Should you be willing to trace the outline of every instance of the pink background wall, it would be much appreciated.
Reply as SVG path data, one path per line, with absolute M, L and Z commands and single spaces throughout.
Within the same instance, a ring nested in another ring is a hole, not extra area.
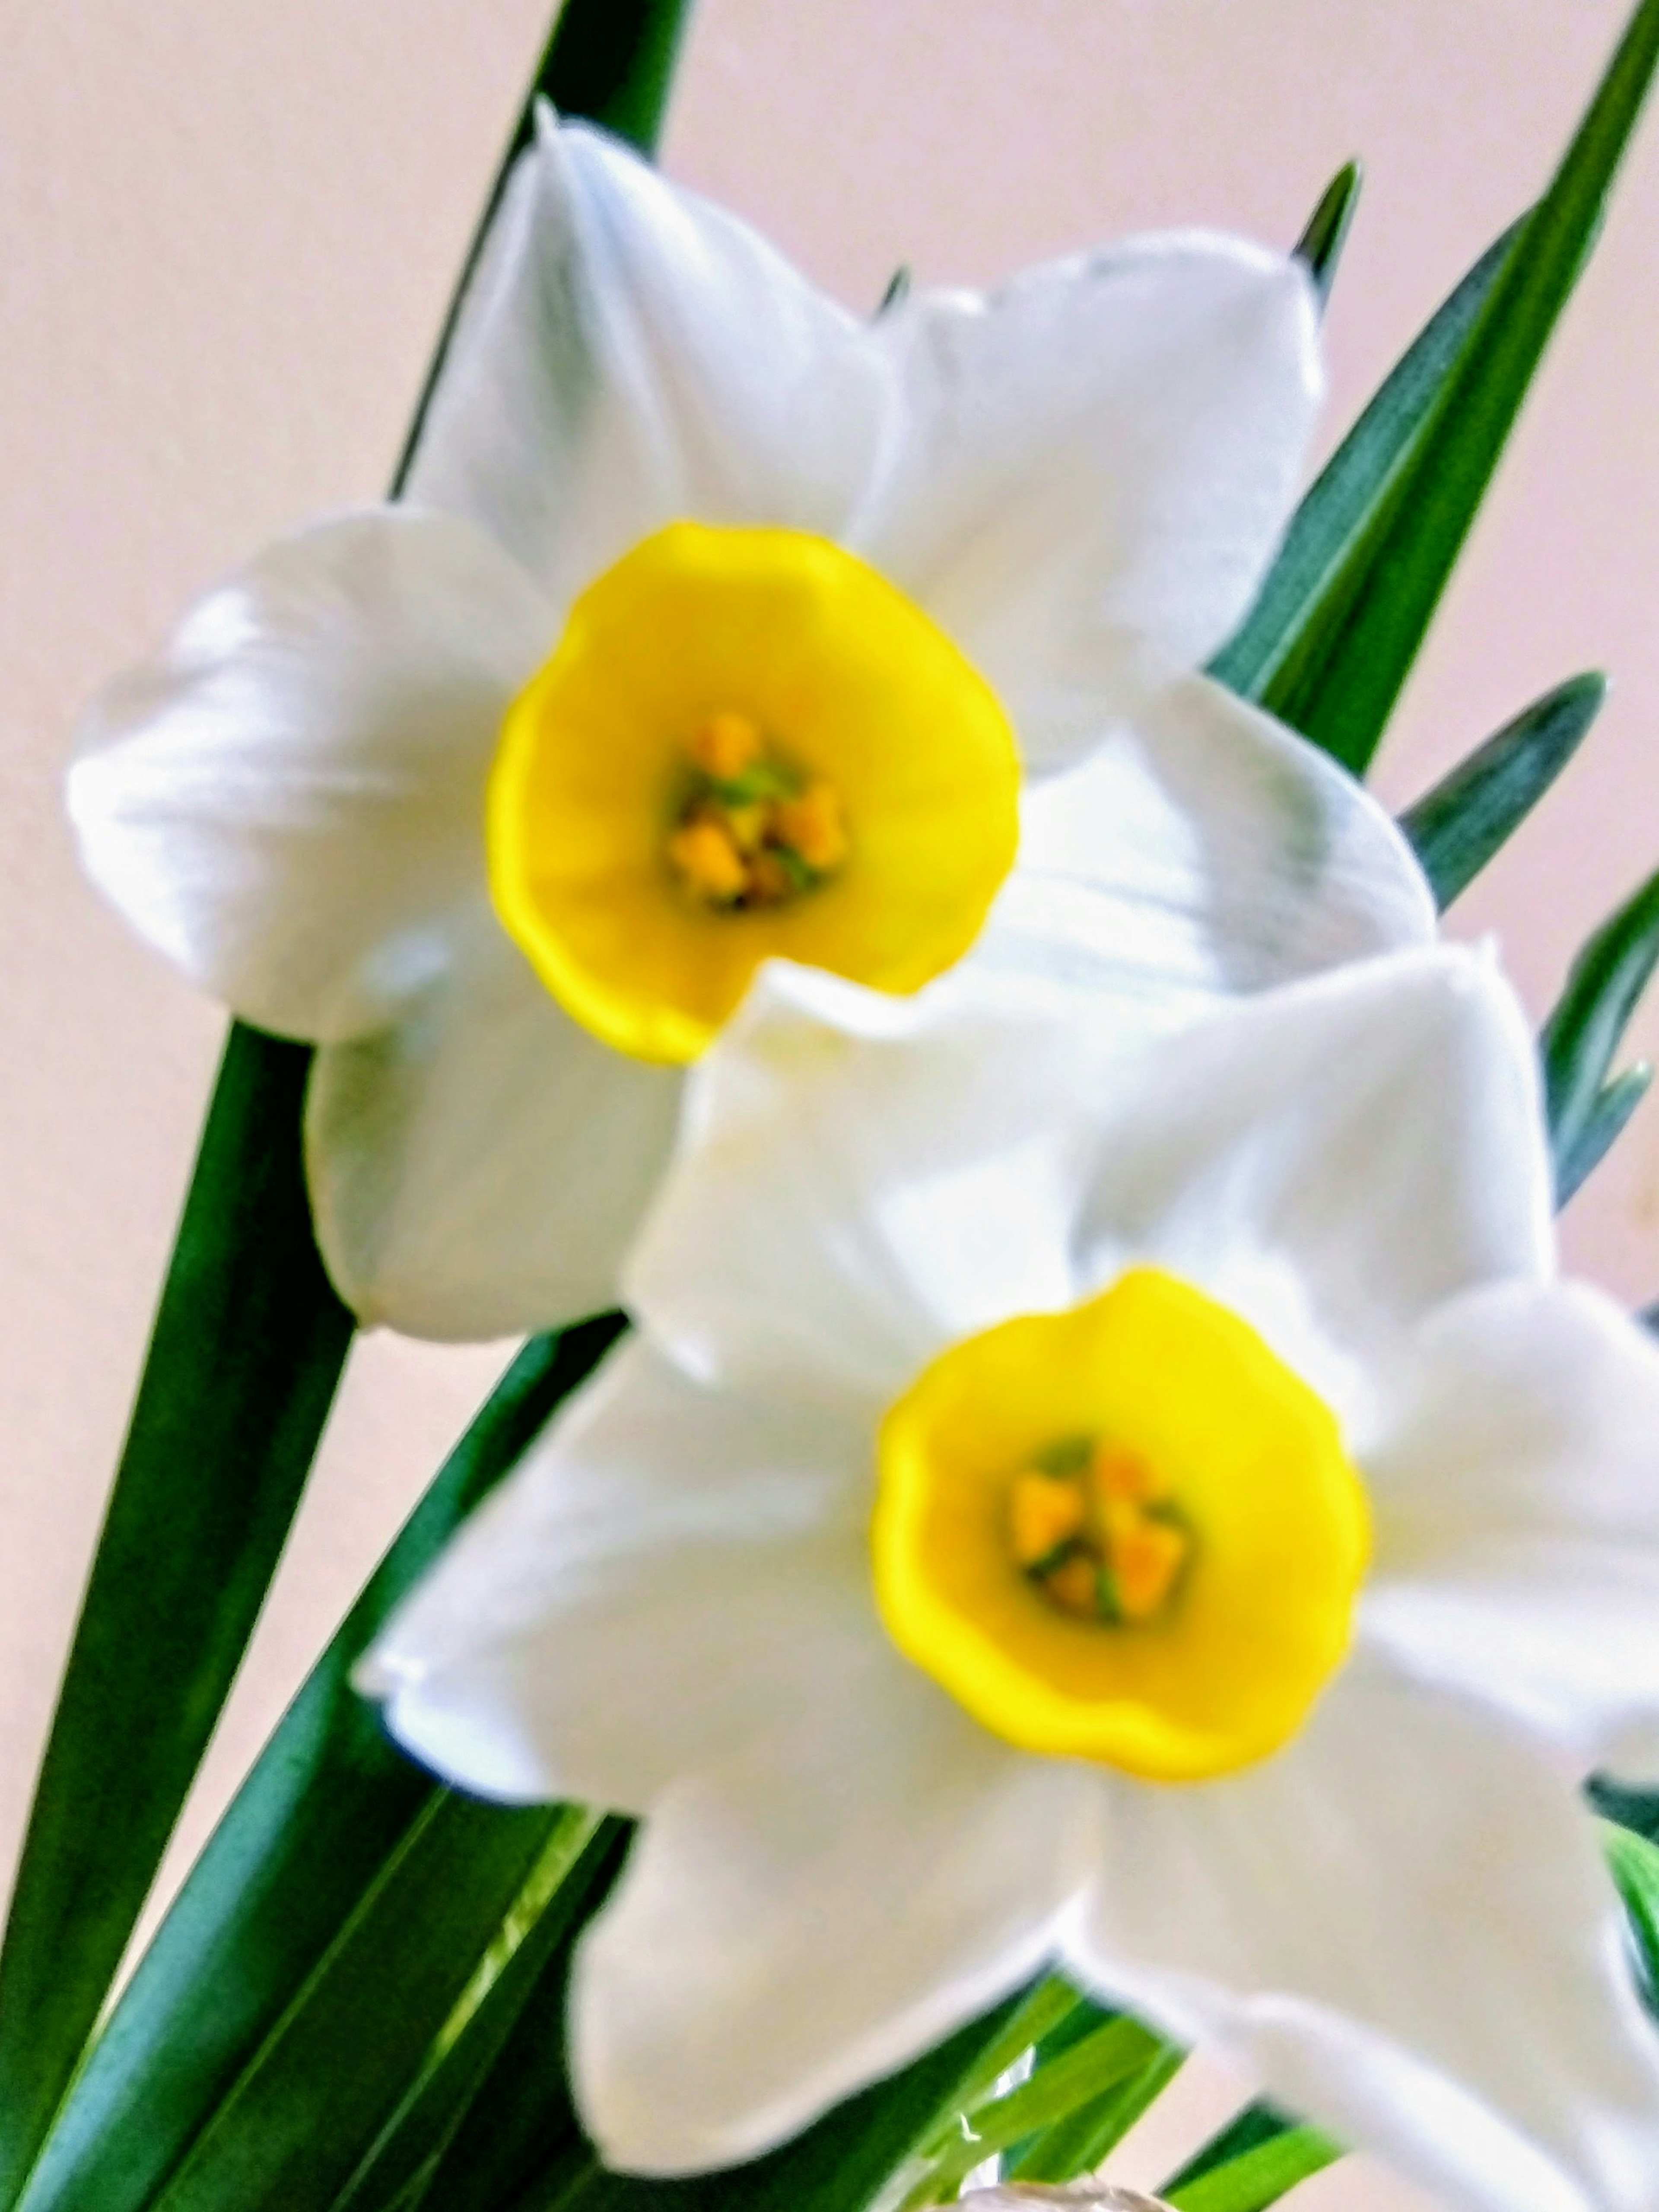
M 92 682 L 151 641 L 185 599 L 270 532 L 383 484 L 486 179 L 539 39 L 546 0 L 12 0 L 0 112 L 0 1850 L 9 1856 L 137 1364 L 220 1036 L 220 1020 L 133 945 L 78 882 L 58 815 L 57 783 L 70 713 Z M 671 171 L 737 205 L 849 302 L 872 304 L 901 258 L 927 278 L 988 280 L 1025 260 L 1139 226 L 1204 221 L 1288 241 L 1340 161 L 1363 154 L 1370 185 L 1330 317 L 1334 435 L 1460 270 L 1540 185 L 1619 24 L 1604 0 L 704 0 L 664 155 Z M 1659 134 L 1650 131 L 1389 741 L 1379 782 L 1401 801 L 1536 692 L 1583 665 L 1609 666 L 1618 693 L 1565 786 L 1455 916 L 1460 929 L 1494 930 L 1540 1013 L 1583 931 L 1658 858 L 1659 627 L 1650 610 L 1659 554 Z M 198 1841 L 315 1647 L 501 1361 L 501 1349 L 444 1353 L 378 1338 L 358 1352 L 294 1548 L 180 1841 Z M 1648 1108 L 1567 1224 L 1574 1262 L 1632 1299 L 1659 1294 L 1659 1109 Z M 1386 2185 L 1347 2168 L 1305 2193 L 1351 2206 Z M 1229 2093 L 1209 2076 L 1187 2091 L 1193 2128 Z M 1133 2178 L 1155 2179 L 1164 2145 L 1131 2155 Z M 1635 1040 L 1659 1047 L 1659 1005 Z

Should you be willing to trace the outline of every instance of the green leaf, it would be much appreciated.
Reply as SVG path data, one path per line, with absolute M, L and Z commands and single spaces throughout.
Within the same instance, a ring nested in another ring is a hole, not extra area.
M 1095 2171 L 1168 2086 L 1184 2063 L 1186 2054 L 1176 2046 L 1164 2046 L 1133 2077 L 1053 2124 L 1018 2148 L 1006 2166 L 1011 2179 L 1061 2184 Z
M 0 2203 L 13 2201 L 89 2036 L 246 1644 L 291 1523 L 349 1344 L 353 1322 L 328 1285 L 313 1240 L 296 1138 L 307 1052 L 238 1025 L 228 1043 L 38 1784 L 0 1968 Z
M 553 1806 L 500 1808 L 441 1790 L 432 1796 L 259 2048 L 253 2053 L 154 2202 L 156 2212 L 283 2212 L 298 2205 L 325 2205 L 344 2186 L 424 2066 L 483 1952 L 552 1838 L 573 1844 L 572 1862 L 593 1833 L 594 1816 Z
M 325 1277 L 312 1237 L 299 1139 L 308 1050 L 233 1024 L 38 1786 L 0 1966 L 0 2206 L 14 2203 L 80 2059 L 250 1635 L 303 1486 L 348 1351 L 353 1324 Z M 507 159 L 529 140 L 535 99 L 545 94 L 566 114 L 588 116 L 648 151 L 659 128 L 690 0 L 567 0 L 530 89 Z M 400 490 L 454 325 L 459 289 L 392 484 Z M 470 270 L 506 178 L 505 161 L 466 267 Z
M 1358 162 L 1350 161 L 1338 173 L 1326 190 L 1292 252 L 1306 264 L 1322 303 L 1327 301 L 1357 208 L 1364 173 Z
M 1279 2130 L 1186 2182 L 1170 2185 L 1159 2192 L 1178 2212 L 1262 2212 L 1303 2180 L 1335 2161 L 1343 2154 L 1340 2147 L 1313 2128 L 1292 2124 Z
M 1654 1071 L 1650 1063 L 1637 1062 L 1607 1083 L 1599 1093 L 1574 1145 L 1560 1155 L 1556 1168 L 1556 1194 L 1558 1207 L 1565 1205 L 1611 1149 L 1652 1085 Z
M 1322 595 L 1322 606 L 1261 689 L 1261 702 L 1358 774 L 1369 763 L 1488 485 L 1547 343 L 1593 246 L 1610 189 L 1659 63 L 1659 0 L 1642 0 L 1548 191 L 1525 221 L 1464 341 L 1449 364 L 1419 429 L 1391 472 L 1382 495 Z
M 1260 699 L 1279 674 L 1330 622 L 1369 528 L 1422 429 L 1432 402 L 1491 295 L 1519 230 L 1516 225 L 1493 244 L 1458 283 L 1387 379 L 1301 503 L 1256 603 L 1241 629 L 1211 663 L 1210 673 L 1246 698 Z
M 1258 2100 L 1244 2106 L 1179 2167 L 1161 2187 L 1159 2195 L 1168 2197 L 1172 2191 L 1185 2189 L 1212 2171 L 1297 2127 L 1297 2120 L 1267 2100 Z
M 433 2212 L 865 2212 L 967 2100 L 990 2051 L 1000 2046 L 1019 2002 L 1012 1999 L 914 2063 L 831 2111 L 792 2142 L 749 2165 L 683 2180 L 655 2181 L 608 2172 L 581 2134 L 568 2101 L 564 2045 L 567 1968 L 562 1961 L 526 2010 L 502 2057 L 420 2202 Z
M 1160 2038 L 1130 2017 L 1109 2016 L 1060 2054 L 1040 2063 L 1029 2079 L 999 2099 L 975 2106 L 966 2116 L 958 2148 L 937 2165 L 937 2179 L 950 2191 L 985 2159 L 1066 2118 L 1135 2076 L 1169 2049 Z
M 331 2212 L 384 2212 L 392 2205 L 412 2207 L 426 2194 L 442 2157 L 534 1994 L 557 1961 L 562 1966 L 596 1893 L 602 1895 L 619 1865 L 629 1824 L 612 1818 L 589 1814 L 580 1817 L 587 1832 L 578 1859 L 572 1860 L 572 1833 L 556 1830 L 554 1845 L 542 1858 L 452 2018 Z
M 1402 815 L 1400 825 L 1416 851 L 1442 911 L 1449 906 L 1513 834 L 1569 763 L 1606 699 L 1606 678 L 1592 672 L 1571 679 L 1526 708 Z
M 621 1330 L 619 1318 L 609 1316 L 527 1346 L 446 1465 L 300 1692 L 195 1866 L 88 2057 L 26 2192 L 26 2212 L 141 2212 L 321 1966 L 338 1932 L 363 1906 L 445 1792 L 386 1739 L 376 1712 L 350 1688 L 350 1671 L 392 1611 L 440 1553 L 462 1520 L 507 1471 L 556 1406 L 595 1366 Z
M 1632 1930 L 1644 1998 L 1651 2011 L 1659 2004 L 1659 1847 L 1648 1837 L 1606 1822 L 1602 1827 L 1604 1850 Z
M 1572 965 L 1565 990 L 1546 1024 L 1541 1039 L 1546 1098 L 1559 1197 L 1569 1195 L 1583 1163 L 1589 1162 L 1599 1138 L 1613 1141 L 1606 1128 L 1609 1118 L 1634 1109 L 1633 1085 L 1608 1086 L 1611 1065 L 1635 1008 L 1659 958 L 1659 873 L 1656 873 L 1589 939 Z

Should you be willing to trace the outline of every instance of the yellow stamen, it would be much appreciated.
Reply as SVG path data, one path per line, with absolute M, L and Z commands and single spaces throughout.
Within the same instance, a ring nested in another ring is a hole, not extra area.
M 700 726 L 688 747 L 693 763 L 708 775 L 719 781 L 735 781 L 762 757 L 765 739 L 761 727 L 750 715 L 726 709 L 710 715 Z
M 1188 1536 L 1174 1523 L 1140 1514 L 1130 1507 L 1133 1518 L 1111 1528 L 1109 1547 L 1109 1558 L 1116 1609 L 1124 1621 L 1137 1625 L 1151 1621 L 1164 1609 L 1185 1564 L 1189 1547 Z
M 848 843 L 839 793 L 832 783 L 820 779 L 798 797 L 777 802 L 773 810 L 772 831 L 775 841 L 793 850 L 809 868 L 820 874 L 828 874 L 841 866 L 848 855 Z
M 1010 1540 L 1017 1564 L 1029 1569 L 1050 1557 L 1063 1542 L 1082 1533 L 1087 1512 L 1082 1493 L 1076 1484 L 1033 1469 L 1017 1474 L 1010 1496 Z
M 717 819 L 705 817 L 691 818 L 672 834 L 667 843 L 668 858 L 683 883 L 696 899 L 715 906 L 737 902 L 749 886 L 750 870 L 726 824 Z
M 1120 1499 L 1149 1502 L 1166 1493 L 1155 1471 L 1145 1459 L 1126 1450 L 1115 1443 L 1104 1442 L 1096 1447 L 1090 1472 L 1095 1496 L 1103 1501 Z

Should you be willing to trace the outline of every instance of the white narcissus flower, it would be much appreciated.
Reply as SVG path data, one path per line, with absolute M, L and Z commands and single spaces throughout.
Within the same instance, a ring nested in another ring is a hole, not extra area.
M 360 1316 L 439 1338 L 540 1328 L 611 1302 L 620 1256 L 667 1153 L 685 1064 L 728 1016 L 762 956 L 780 953 L 894 992 L 912 992 L 974 945 L 977 962 L 1108 985 L 1156 1027 L 1214 1000 L 1430 934 L 1423 880 L 1382 812 L 1323 757 L 1191 672 L 1237 624 L 1258 585 L 1293 497 L 1320 381 L 1312 292 L 1297 262 L 1208 234 L 1157 237 L 1035 270 L 992 295 L 920 292 L 869 325 L 820 296 L 754 235 L 595 133 L 544 118 L 495 221 L 422 434 L 404 506 L 343 516 L 276 544 L 194 609 L 159 659 L 107 686 L 87 717 L 69 802 L 91 874 L 144 936 L 251 1023 L 320 1044 L 307 1111 L 309 1177 L 324 1257 Z
M 744 2160 L 945 2035 L 1051 1961 L 1183 2040 L 1208 2045 L 1293 2109 L 1477 2212 L 1651 2212 L 1659 2167 L 1659 2050 L 1621 1958 L 1621 1919 L 1577 1784 L 1591 1766 L 1659 1776 L 1659 1348 L 1598 1292 L 1558 1281 L 1534 1055 L 1520 1006 L 1484 956 L 1450 948 L 1398 954 L 1249 1000 L 1126 1060 L 1109 1018 L 961 975 L 907 1003 L 775 963 L 690 1083 L 684 1139 L 624 1279 L 640 1334 L 617 1349 L 387 1629 L 364 1674 L 403 1741 L 461 1785 L 512 1800 L 574 1796 L 644 1816 L 625 1877 L 580 1951 L 574 1998 L 574 2079 L 602 2152 L 620 2166 L 667 2172 Z

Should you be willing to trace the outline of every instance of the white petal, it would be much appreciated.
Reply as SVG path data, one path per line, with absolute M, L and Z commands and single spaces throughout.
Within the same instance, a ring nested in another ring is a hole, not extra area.
M 465 514 L 492 531 L 562 604 L 641 538 L 673 519 L 770 523 L 836 536 L 872 463 L 891 380 L 852 317 L 810 286 L 744 224 L 665 181 L 618 143 L 584 126 L 557 126 L 544 111 L 535 143 L 515 168 L 465 303 L 421 439 L 409 489 L 411 498 Z
M 1245 1001 L 1184 1032 L 1133 1064 L 1097 1113 L 1097 1152 L 1078 1242 L 1085 1278 L 1103 1282 L 1134 1259 L 1167 1267 L 1241 1311 L 1349 1420 L 1352 1449 L 1366 1438 L 1374 1364 L 1423 1315 L 1462 1290 L 1504 1275 L 1544 1278 L 1553 1268 L 1552 1188 L 1532 1037 L 1517 1000 L 1484 954 L 1448 946 L 1389 955 Z
M 700 1390 L 637 1340 L 623 1346 L 544 1432 L 387 1626 L 362 1669 L 359 1686 L 388 1698 L 388 1725 L 411 1750 L 463 1787 L 515 1800 L 574 1796 L 628 1812 L 645 1812 L 666 1786 L 780 1726 L 816 1729 L 872 1669 L 892 1667 L 868 1593 L 868 1431 Z
M 1147 642 L 1191 668 L 1224 641 L 1250 605 L 1291 507 L 1321 389 L 1316 313 L 1306 270 L 1296 261 L 1220 236 L 1194 233 L 1141 239 L 1030 270 L 991 295 L 921 292 L 876 325 L 904 391 L 886 472 L 851 531 L 854 545 L 913 593 L 958 641 L 1005 698 L 1031 763 L 1049 768 L 1075 756 L 1097 732 L 1102 686 L 1132 702 Z
M 506 703 L 551 642 L 551 613 L 527 578 L 488 539 L 458 520 L 386 509 L 330 521 L 274 545 L 193 608 L 160 657 L 109 684 L 84 717 L 67 796 L 85 865 L 100 887 L 142 935 L 240 1016 L 269 1030 L 318 1040 L 350 1036 L 382 1021 L 447 963 L 449 914 L 483 882 L 482 793 Z
M 1583 1769 L 1606 1763 L 1629 1778 L 1659 1781 L 1659 1346 L 1600 1293 L 1583 1286 L 1525 1285 L 1472 1293 L 1430 1318 L 1402 1352 L 1382 1432 L 1365 1456 L 1376 1523 L 1376 1563 L 1364 1607 L 1365 1633 L 1403 1668 L 1507 1705 L 1559 1741 Z
M 691 1372 L 791 1397 L 851 1391 L 878 1412 L 946 1343 L 1021 1310 L 1067 1304 L 1073 1294 L 1069 1249 L 1100 1064 L 1121 1048 L 1101 1027 L 1072 1024 L 1071 1004 L 1036 984 L 952 978 L 908 1001 L 860 990 L 821 973 L 770 962 L 723 1038 L 692 1073 L 680 1149 L 628 1264 L 628 1305 Z
M 573 2072 L 585 2121 L 611 2166 L 663 2174 L 723 2166 L 752 2156 L 796 2131 L 831 2104 L 928 2048 L 1026 1978 L 1052 1948 L 1056 1913 L 1078 1885 L 1091 1836 L 1094 1793 L 1078 1769 L 1029 1759 L 997 1743 L 888 1650 L 864 1693 L 777 1735 L 664 1797 L 644 1829 L 617 1892 L 579 1950 L 573 2002 Z
M 1036 971 L 1114 999 L 1123 1018 L 1159 1034 L 1212 1008 L 1217 1000 L 1285 981 L 1374 953 L 1434 940 L 1434 902 L 1420 867 L 1389 816 L 1328 757 L 1207 679 L 1188 677 L 1152 696 L 1132 722 L 1108 730 L 1082 764 L 1027 791 L 1019 860 L 971 957 L 981 965 Z
M 453 932 L 450 969 L 405 1010 L 396 1025 L 320 1052 L 312 1075 L 307 1109 L 307 1167 L 319 1245 L 337 1286 L 362 1321 L 437 1340 L 479 1340 L 552 1327 L 617 1304 L 620 1261 L 670 1151 L 682 1081 L 678 1071 L 633 1060 L 605 1047 L 559 1009 L 483 904 L 475 902 L 465 927 Z
M 1621 1951 L 1621 1921 L 1588 1815 L 1554 1766 L 1524 1739 L 1441 1697 L 1354 1668 L 1332 1689 L 1303 1738 L 1273 1760 L 1238 1777 L 1188 1790 L 1122 1788 L 1094 1919 L 1079 1964 L 1183 2037 L 1211 2043 L 1286 2105 L 1469 2212 L 1645 2212 L 1659 2165 L 1659 2041 L 1641 2013 Z

